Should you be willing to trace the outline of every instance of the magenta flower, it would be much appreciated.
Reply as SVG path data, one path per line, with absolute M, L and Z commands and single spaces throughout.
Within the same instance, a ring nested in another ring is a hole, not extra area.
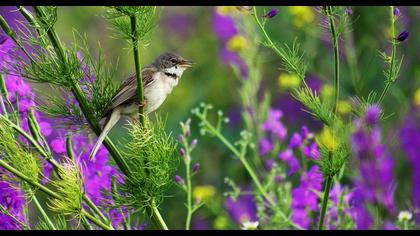
M 289 166 L 288 176 L 292 175 L 294 173 L 299 169 L 301 168 L 299 162 L 293 155 L 293 153 L 291 149 L 286 149 L 286 150 L 279 153 L 278 158 L 283 161 L 287 163 Z
M 318 211 L 318 196 L 316 192 L 320 192 L 322 189 L 322 183 L 323 179 L 318 166 L 312 166 L 308 172 L 303 172 L 300 179 L 300 185 L 292 190 L 292 198 L 291 207 L 292 211 L 291 218 L 294 223 L 306 229 L 308 229 L 311 222 L 311 219 L 308 214 L 309 212 L 314 211 L 314 212 Z
M 260 156 L 264 156 L 271 151 L 272 151 L 273 147 L 273 144 L 271 142 L 268 138 L 263 138 L 259 140 L 258 144 L 259 150 L 259 154 Z
M 269 113 L 268 114 L 267 119 L 261 126 L 264 131 L 272 133 L 275 137 L 281 141 L 285 139 L 287 134 L 287 130 L 285 126 L 281 123 L 280 119 L 283 115 L 282 111 L 273 109 L 269 109 Z

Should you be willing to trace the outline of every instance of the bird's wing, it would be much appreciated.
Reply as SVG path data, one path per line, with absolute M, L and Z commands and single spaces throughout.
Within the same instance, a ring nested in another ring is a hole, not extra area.
M 138 99 L 137 88 L 137 81 L 135 75 L 133 75 L 129 77 L 129 78 L 122 82 L 122 83 L 114 96 L 111 101 L 107 111 L 105 113 L 105 117 L 111 111 L 115 108 L 127 102 L 133 101 Z M 153 76 L 157 71 L 156 67 L 147 66 L 142 69 L 142 77 L 144 89 L 152 84 L 154 80 Z

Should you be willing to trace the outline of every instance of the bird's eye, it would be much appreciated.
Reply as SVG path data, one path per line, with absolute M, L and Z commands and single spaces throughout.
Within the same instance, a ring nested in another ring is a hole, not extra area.
M 174 64 L 178 63 L 176 62 L 178 61 L 174 58 L 170 60 L 172 61 L 171 62 Z

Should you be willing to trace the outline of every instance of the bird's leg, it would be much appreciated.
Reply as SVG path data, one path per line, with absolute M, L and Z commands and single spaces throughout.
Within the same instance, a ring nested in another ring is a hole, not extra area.
M 147 102 L 144 98 L 139 104 L 140 107 L 145 107 L 147 104 Z

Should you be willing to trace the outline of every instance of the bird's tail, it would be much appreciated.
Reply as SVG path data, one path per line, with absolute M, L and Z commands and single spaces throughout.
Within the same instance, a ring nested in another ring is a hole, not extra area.
M 116 123 L 117 123 L 121 116 L 121 112 L 119 108 L 115 108 L 112 112 L 110 116 L 106 121 L 105 119 L 105 124 L 102 132 L 98 138 L 89 156 L 89 160 L 93 160 L 103 141 L 109 132 Z

